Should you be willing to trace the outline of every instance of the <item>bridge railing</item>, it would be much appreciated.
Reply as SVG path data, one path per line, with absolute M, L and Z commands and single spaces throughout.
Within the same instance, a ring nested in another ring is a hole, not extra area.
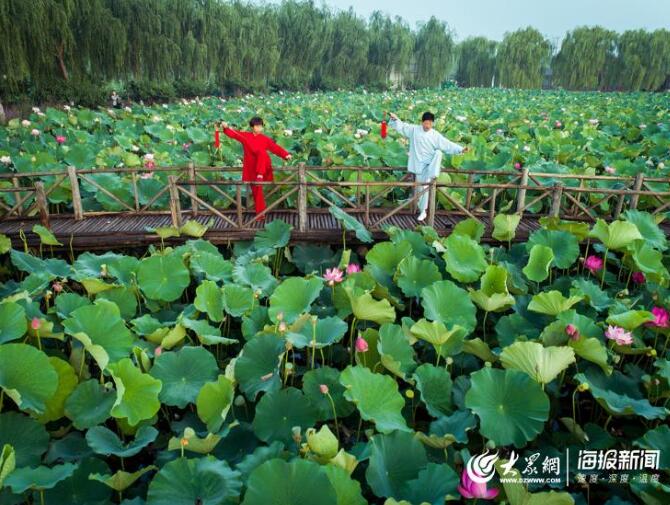
M 308 229 L 308 213 L 324 211 L 330 206 L 336 206 L 353 215 L 371 229 L 379 229 L 398 213 L 415 212 L 419 197 L 428 194 L 428 224 L 433 224 L 437 216 L 445 212 L 478 219 L 486 218 L 490 224 L 498 213 L 511 213 L 558 216 L 567 219 L 593 220 L 599 217 L 614 219 L 627 209 L 641 208 L 657 215 L 670 211 L 670 179 L 647 177 L 639 173 L 636 177 L 538 173 L 527 170 L 511 171 L 446 169 L 430 184 L 418 184 L 404 168 L 382 167 L 310 167 L 303 164 L 275 169 L 275 181 L 242 183 L 240 167 L 197 167 L 191 164 L 185 167 L 90 169 L 68 168 L 66 172 L 40 172 L 0 174 L 0 219 L 39 219 L 48 225 L 49 216 L 67 216 L 77 220 L 97 215 L 170 213 L 174 224 L 180 224 L 185 217 L 206 213 L 219 216 L 229 228 L 248 229 L 257 217 L 249 210 L 248 185 L 266 186 L 267 209 L 262 214 L 278 210 L 297 213 L 300 230 Z

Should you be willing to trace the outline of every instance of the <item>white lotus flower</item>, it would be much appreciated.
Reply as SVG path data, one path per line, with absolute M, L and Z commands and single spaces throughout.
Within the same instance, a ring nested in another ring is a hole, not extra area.
M 648 126 L 645 124 L 640 124 L 639 127 L 640 129 L 644 129 Z
M 152 122 L 156 123 L 161 121 L 161 120 L 160 116 L 156 115 L 155 114 L 152 118 Z
M 362 136 L 368 135 L 369 132 L 367 130 L 361 129 L 357 129 L 356 133 Z
M 531 150 L 530 146 L 526 145 L 524 145 L 523 150 L 523 151 L 528 152 L 532 151 Z
M 321 129 L 315 129 L 314 132 L 316 134 L 322 134 L 323 132 L 323 130 Z
M 32 107 L 32 112 L 36 114 L 40 112 L 40 108 L 38 107 Z
M 31 124 L 30 120 L 24 119 L 21 123 L 23 127 L 29 127 Z
M 124 111 L 128 112 L 128 113 L 132 112 L 132 110 L 129 106 L 125 106 L 127 107 L 124 107 Z
M 40 131 L 37 129 L 32 129 L 31 134 L 32 135 L 36 137 L 40 135 Z
M 0 158 L 0 163 L 7 165 L 11 164 L 12 161 L 10 156 L 3 156 L 1 157 Z
M 139 151 L 139 147 L 135 145 L 133 145 L 132 144 L 131 149 L 133 152 L 137 152 Z
M 147 161 L 153 161 L 154 159 L 154 154 L 150 153 L 148 153 L 144 155 L 144 159 Z
M 616 171 L 617 170 L 613 167 L 609 166 L 605 166 L 604 169 L 605 172 L 609 174 L 614 174 Z
M 168 105 L 167 104 L 163 104 L 162 106 L 164 109 L 168 109 Z
M 466 116 L 459 115 L 455 117 L 456 120 L 460 122 L 464 122 L 468 119 L 467 118 Z
M 589 123 L 592 125 L 597 125 L 599 124 L 599 120 L 595 118 L 593 118 L 589 120 Z
M 174 131 L 175 129 L 175 127 L 173 125 L 169 124 L 167 126 L 166 124 L 166 129 L 170 131 Z
M 37 115 L 40 117 L 44 117 L 47 115 L 43 112 L 39 111 L 38 113 L 37 111 Z
M 66 105 L 63 106 L 63 109 L 67 112 L 68 112 L 72 109 L 71 108 L 70 106 L 66 104 Z
M 362 136 L 358 133 L 355 133 L 354 136 L 356 139 L 360 139 L 361 137 Z
M 285 129 L 284 131 L 284 135 L 287 136 L 291 136 L 293 135 L 293 131 L 289 129 Z
M 661 163 L 658 163 L 657 168 L 662 170 L 663 169 L 665 168 L 665 164 L 663 162 L 659 162 Z

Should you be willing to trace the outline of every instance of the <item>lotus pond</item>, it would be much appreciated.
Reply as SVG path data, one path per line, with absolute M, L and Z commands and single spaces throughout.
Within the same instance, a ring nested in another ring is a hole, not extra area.
M 150 248 L 143 256 L 88 252 L 66 259 L 14 248 L 1 239 L 0 336 L 0 503 L 177 505 L 241 503 L 247 505 L 443 504 L 447 499 L 473 503 L 478 499 L 510 504 L 665 504 L 670 503 L 668 403 L 670 398 L 668 244 L 651 215 L 629 210 L 623 220 L 592 225 L 548 219 L 526 242 L 509 246 L 513 224 L 497 244 L 481 245 L 482 224 L 464 219 L 448 237 L 439 238 L 432 229 L 388 230 L 388 241 L 339 251 L 323 245 L 289 245 L 291 228 L 280 220 L 269 223 L 253 240 L 222 251 L 203 239 L 189 240 L 178 246 Z M 645 465 L 637 472 L 583 466 L 589 451 L 644 455 Z M 557 472 L 543 484 L 521 480 L 535 461 L 541 472 Z M 472 475 L 465 470 L 475 459 L 479 463 Z
M 206 98 L 152 106 L 133 104 L 125 109 L 37 108 L 28 118 L 16 118 L 0 129 L 0 173 L 25 174 L 49 171 L 62 172 L 70 165 L 80 169 L 128 167 L 146 171 L 138 183 L 140 205 L 146 205 L 166 181 L 167 173 L 152 172 L 153 167 L 218 166 L 240 166 L 241 147 L 226 137 L 220 150 L 213 147 L 213 123 L 224 120 L 243 129 L 252 115 L 259 114 L 267 120 L 267 132 L 294 154 L 294 161 L 316 166 L 407 166 L 407 145 L 394 131 L 383 141 L 379 133 L 384 111 L 395 111 L 405 120 L 416 121 L 427 108 L 437 112 L 436 128 L 454 141 L 471 147 L 465 155 L 446 157 L 443 165 L 462 169 L 509 170 L 526 166 L 531 172 L 620 175 L 670 176 L 670 123 L 668 94 L 611 94 L 468 89 L 463 90 L 380 93 L 351 92 L 246 96 L 232 99 Z M 97 182 L 127 204 L 133 204 L 130 174 L 101 173 L 93 176 Z M 118 204 L 106 194 L 87 184 L 81 189 L 86 209 L 119 210 Z M 48 195 L 50 203 L 67 207 L 72 199 L 67 181 Z M 220 207 L 228 204 L 213 190 L 205 186 L 199 188 L 200 196 Z M 327 178 L 355 180 L 356 174 L 331 171 L 322 175 Z M 366 173 L 365 180 L 399 177 L 399 173 Z M 15 205 L 13 193 L 1 192 L 0 196 L 6 204 Z M 597 187 L 617 188 L 616 182 L 600 182 Z M 167 202 L 162 198 L 152 208 L 167 208 Z M 53 178 L 42 177 L 47 185 Z M 0 185 L 11 185 L 10 179 Z

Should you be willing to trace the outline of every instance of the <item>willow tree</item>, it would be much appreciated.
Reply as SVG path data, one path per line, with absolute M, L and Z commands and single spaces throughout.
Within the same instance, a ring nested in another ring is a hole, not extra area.
M 491 86 L 494 79 L 496 67 L 496 52 L 497 42 L 483 37 L 470 37 L 457 46 L 458 64 L 456 78 L 460 85 L 467 87 L 484 87 Z
M 497 51 L 496 65 L 499 78 L 498 81 L 501 86 L 511 88 L 541 88 L 545 71 L 548 67 L 551 55 L 551 45 L 538 30 L 529 27 L 514 32 L 506 34 Z
M 408 77 L 409 68 L 414 47 L 414 34 L 408 25 L 399 17 L 393 19 L 376 10 L 371 16 L 368 23 L 368 58 L 364 82 L 374 87 L 386 87 L 392 74 L 403 80 Z
M 294 89 L 306 89 L 312 84 L 318 66 L 322 64 L 323 58 L 330 46 L 332 37 L 332 27 L 329 21 L 329 14 L 327 10 L 317 8 L 312 0 L 301 2 L 293 0 L 287 0 L 277 7 L 276 12 L 279 41 L 281 65 L 277 68 L 276 81 L 279 86 Z
M 560 50 L 553 60 L 552 68 L 554 82 L 567 89 L 576 90 L 604 90 L 608 85 L 608 76 L 616 60 L 616 52 L 617 36 L 616 32 L 595 26 L 597 27 L 580 27 L 567 34 L 562 43 Z
M 317 70 L 317 80 L 320 86 L 330 89 L 341 88 L 352 88 L 361 82 L 366 69 L 368 54 L 368 34 L 365 21 L 357 16 L 352 9 L 338 13 L 332 18 L 331 27 L 331 44 L 324 56 L 322 64 Z
M 421 26 L 416 36 L 414 55 L 416 70 L 414 80 L 415 86 L 419 88 L 428 87 L 434 87 L 444 82 L 448 75 L 452 64 L 455 58 L 455 44 L 446 23 L 432 17 L 429 21 Z
M 620 90 L 635 91 L 643 90 L 650 91 L 661 89 L 670 74 L 670 33 L 666 30 L 658 30 L 652 33 L 642 30 L 631 30 L 625 32 L 620 36 L 618 45 L 617 86 Z

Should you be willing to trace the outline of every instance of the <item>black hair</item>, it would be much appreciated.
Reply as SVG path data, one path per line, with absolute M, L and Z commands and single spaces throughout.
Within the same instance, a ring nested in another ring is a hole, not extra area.
M 421 121 L 435 121 L 435 116 L 432 112 L 428 111 L 427 111 L 423 113 Z
M 263 120 L 261 117 L 255 116 L 249 121 L 249 126 L 252 128 L 257 125 L 259 125 L 263 126 L 264 124 Z

